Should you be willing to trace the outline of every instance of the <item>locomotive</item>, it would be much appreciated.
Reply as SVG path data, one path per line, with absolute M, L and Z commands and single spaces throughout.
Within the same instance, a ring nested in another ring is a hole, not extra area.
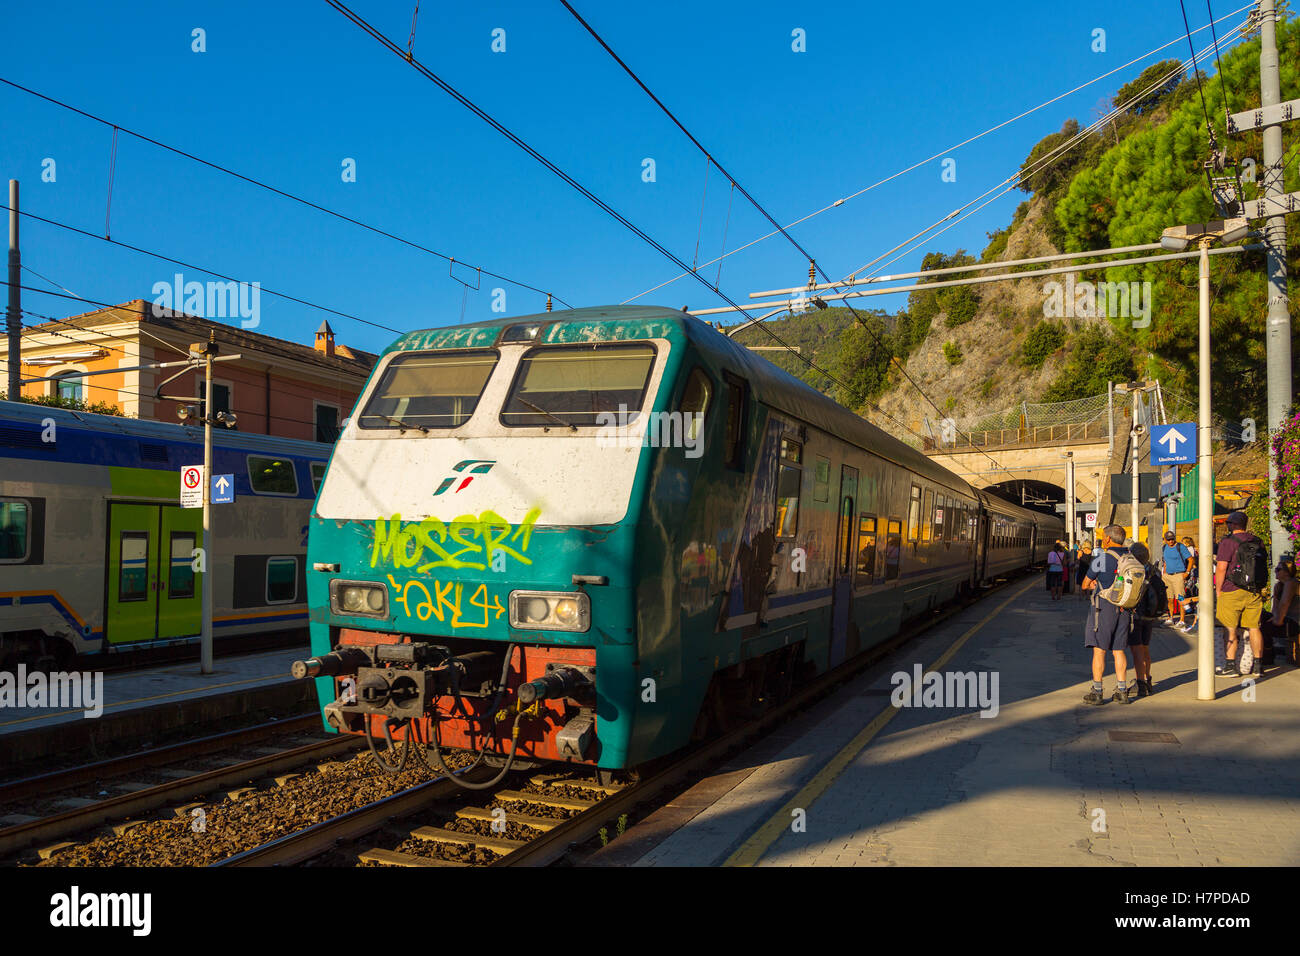
M 1062 521 L 984 493 L 698 319 L 671 309 L 611 305 L 409 332 L 384 351 L 333 452 L 310 522 L 307 582 L 312 658 L 294 664 L 294 676 L 316 679 L 326 729 L 366 736 L 382 765 L 394 770 L 393 754 L 421 749 L 441 766 L 443 750 L 471 751 L 503 771 L 559 760 L 605 771 L 635 767 L 675 751 L 896 634 L 904 622 L 996 576 L 1035 563 L 1063 533 Z

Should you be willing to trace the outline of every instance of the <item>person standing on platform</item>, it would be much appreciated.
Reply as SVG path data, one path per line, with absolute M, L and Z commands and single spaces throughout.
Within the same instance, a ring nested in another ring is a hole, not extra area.
M 1300 646 L 1296 643 L 1300 632 L 1300 582 L 1297 578 L 1297 570 L 1294 555 L 1283 554 L 1275 570 L 1276 581 L 1272 597 L 1271 613 L 1262 622 L 1261 629 L 1265 642 L 1272 642 L 1275 648 L 1280 642 L 1284 647 L 1288 661 L 1293 664 L 1300 663 Z
M 1078 587 L 1080 598 L 1085 601 L 1088 597 L 1088 592 L 1083 589 L 1083 583 L 1094 557 L 1093 548 L 1091 541 L 1084 541 L 1081 546 L 1075 570 L 1075 583 Z
M 1134 682 L 1139 698 L 1151 696 L 1154 692 L 1151 674 L 1150 640 L 1153 627 L 1165 610 L 1167 599 L 1162 577 L 1155 566 L 1150 563 L 1150 554 L 1145 545 L 1139 542 L 1133 542 L 1128 549 L 1133 557 L 1144 565 L 1146 573 L 1146 582 L 1137 605 L 1133 611 L 1131 630 L 1128 644 L 1133 654 L 1134 668 Z
M 1046 586 L 1054 601 L 1061 598 L 1062 579 L 1064 574 L 1064 551 L 1059 541 L 1047 554 L 1047 565 Z
M 1125 704 L 1129 703 L 1126 678 L 1128 641 L 1133 613 L 1102 596 L 1103 591 L 1109 593 L 1116 582 L 1123 559 L 1131 557 L 1124 547 L 1125 529 L 1111 524 L 1103 530 L 1102 546 L 1092 563 L 1082 585 L 1091 596 L 1091 607 L 1085 626 L 1085 647 L 1092 647 L 1092 689 L 1083 699 L 1084 704 L 1096 706 L 1104 704 L 1103 687 L 1107 651 L 1113 656 L 1117 682 L 1112 701 Z
M 1220 541 L 1216 555 L 1214 583 L 1216 591 L 1216 618 L 1226 628 L 1225 661 L 1225 676 L 1239 676 L 1241 672 L 1237 659 L 1237 633 L 1239 628 L 1247 630 L 1254 661 L 1251 675 L 1260 677 L 1263 672 L 1261 619 L 1264 592 L 1268 585 L 1268 556 L 1263 541 L 1247 530 L 1248 520 L 1244 512 L 1236 511 L 1226 516 L 1225 523 L 1229 533 Z
M 1161 574 L 1168 600 L 1168 616 L 1160 622 L 1166 626 L 1175 626 L 1175 613 L 1177 613 L 1177 627 L 1185 626 L 1185 609 L 1181 605 L 1187 593 L 1187 582 L 1195 562 L 1190 551 L 1184 545 L 1177 542 L 1174 531 L 1165 531 L 1161 557 Z M 1175 604 L 1179 605 L 1176 612 Z

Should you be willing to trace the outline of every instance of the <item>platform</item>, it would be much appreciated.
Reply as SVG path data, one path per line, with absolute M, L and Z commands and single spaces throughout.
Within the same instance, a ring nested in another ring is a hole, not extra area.
M 1075 593 L 1053 603 L 1038 576 L 996 594 L 956 615 L 861 675 L 796 721 L 643 820 L 590 859 L 592 865 L 682 866 L 1083 865 L 1296 865 L 1300 856 L 1300 671 L 1280 660 L 1253 687 L 1239 679 L 1216 678 L 1216 700 L 1197 701 L 1195 636 L 1157 626 L 1152 641 L 1154 697 L 1090 708 L 1080 701 L 1090 686 L 1090 652 L 1083 647 L 1084 604 Z M 894 707 L 892 674 L 912 671 L 918 662 L 928 670 L 998 677 L 997 713 L 987 718 L 971 707 Z M 1116 682 L 1108 666 L 1105 688 L 1108 699 Z
M 291 662 L 309 655 L 307 647 L 216 657 L 213 674 L 201 675 L 197 660 L 131 670 L 97 672 L 88 667 L 74 673 L 83 676 L 75 706 L 51 706 L 54 696 L 48 695 L 45 706 L 11 706 L 7 701 L 0 705 L 0 767 L 56 752 L 70 752 L 125 738 L 144 737 L 188 725 L 198 725 L 265 709 L 288 710 L 299 702 L 315 700 L 312 682 L 295 680 L 289 676 Z

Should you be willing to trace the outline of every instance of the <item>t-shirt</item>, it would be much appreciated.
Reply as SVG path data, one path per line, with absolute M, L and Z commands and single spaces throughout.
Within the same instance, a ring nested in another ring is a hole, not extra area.
M 1173 546 L 1167 545 L 1163 546 L 1162 555 L 1165 569 L 1165 573 L 1172 575 L 1186 573 L 1191 554 L 1185 546 L 1179 543 Z
M 1099 588 L 1104 589 L 1111 587 L 1114 581 L 1118 568 L 1118 554 L 1127 553 L 1128 549 L 1122 546 L 1097 552 L 1090 566 L 1086 578 L 1096 581 Z
M 1224 537 L 1219 543 L 1216 555 L 1216 562 L 1226 563 L 1228 567 L 1225 571 L 1221 589 L 1224 593 L 1241 589 L 1235 584 L 1227 576 L 1227 570 L 1231 568 L 1236 554 L 1243 542 L 1254 540 L 1262 545 L 1262 541 L 1255 535 L 1249 531 L 1241 530 Z
M 1048 561 L 1049 569 L 1054 570 L 1060 570 L 1062 562 L 1060 552 L 1053 551 L 1048 554 Z

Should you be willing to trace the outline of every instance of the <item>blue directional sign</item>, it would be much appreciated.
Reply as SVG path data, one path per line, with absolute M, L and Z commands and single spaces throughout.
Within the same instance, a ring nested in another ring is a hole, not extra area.
M 1182 464 L 1195 464 L 1197 452 L 1196 427 L 1195 423 L 1179 423 L 1166 425 L 1153 425 L 1151 431 L 1151 447 L 1150 464 L 1154 467 Z
M 232 473 L 223 475 L 214 475 L 212 479 L 211 494 L 211 499 L 212 504 L 225 503 L 233 503 L 235 499 L 234 488 L 234 477 Z

